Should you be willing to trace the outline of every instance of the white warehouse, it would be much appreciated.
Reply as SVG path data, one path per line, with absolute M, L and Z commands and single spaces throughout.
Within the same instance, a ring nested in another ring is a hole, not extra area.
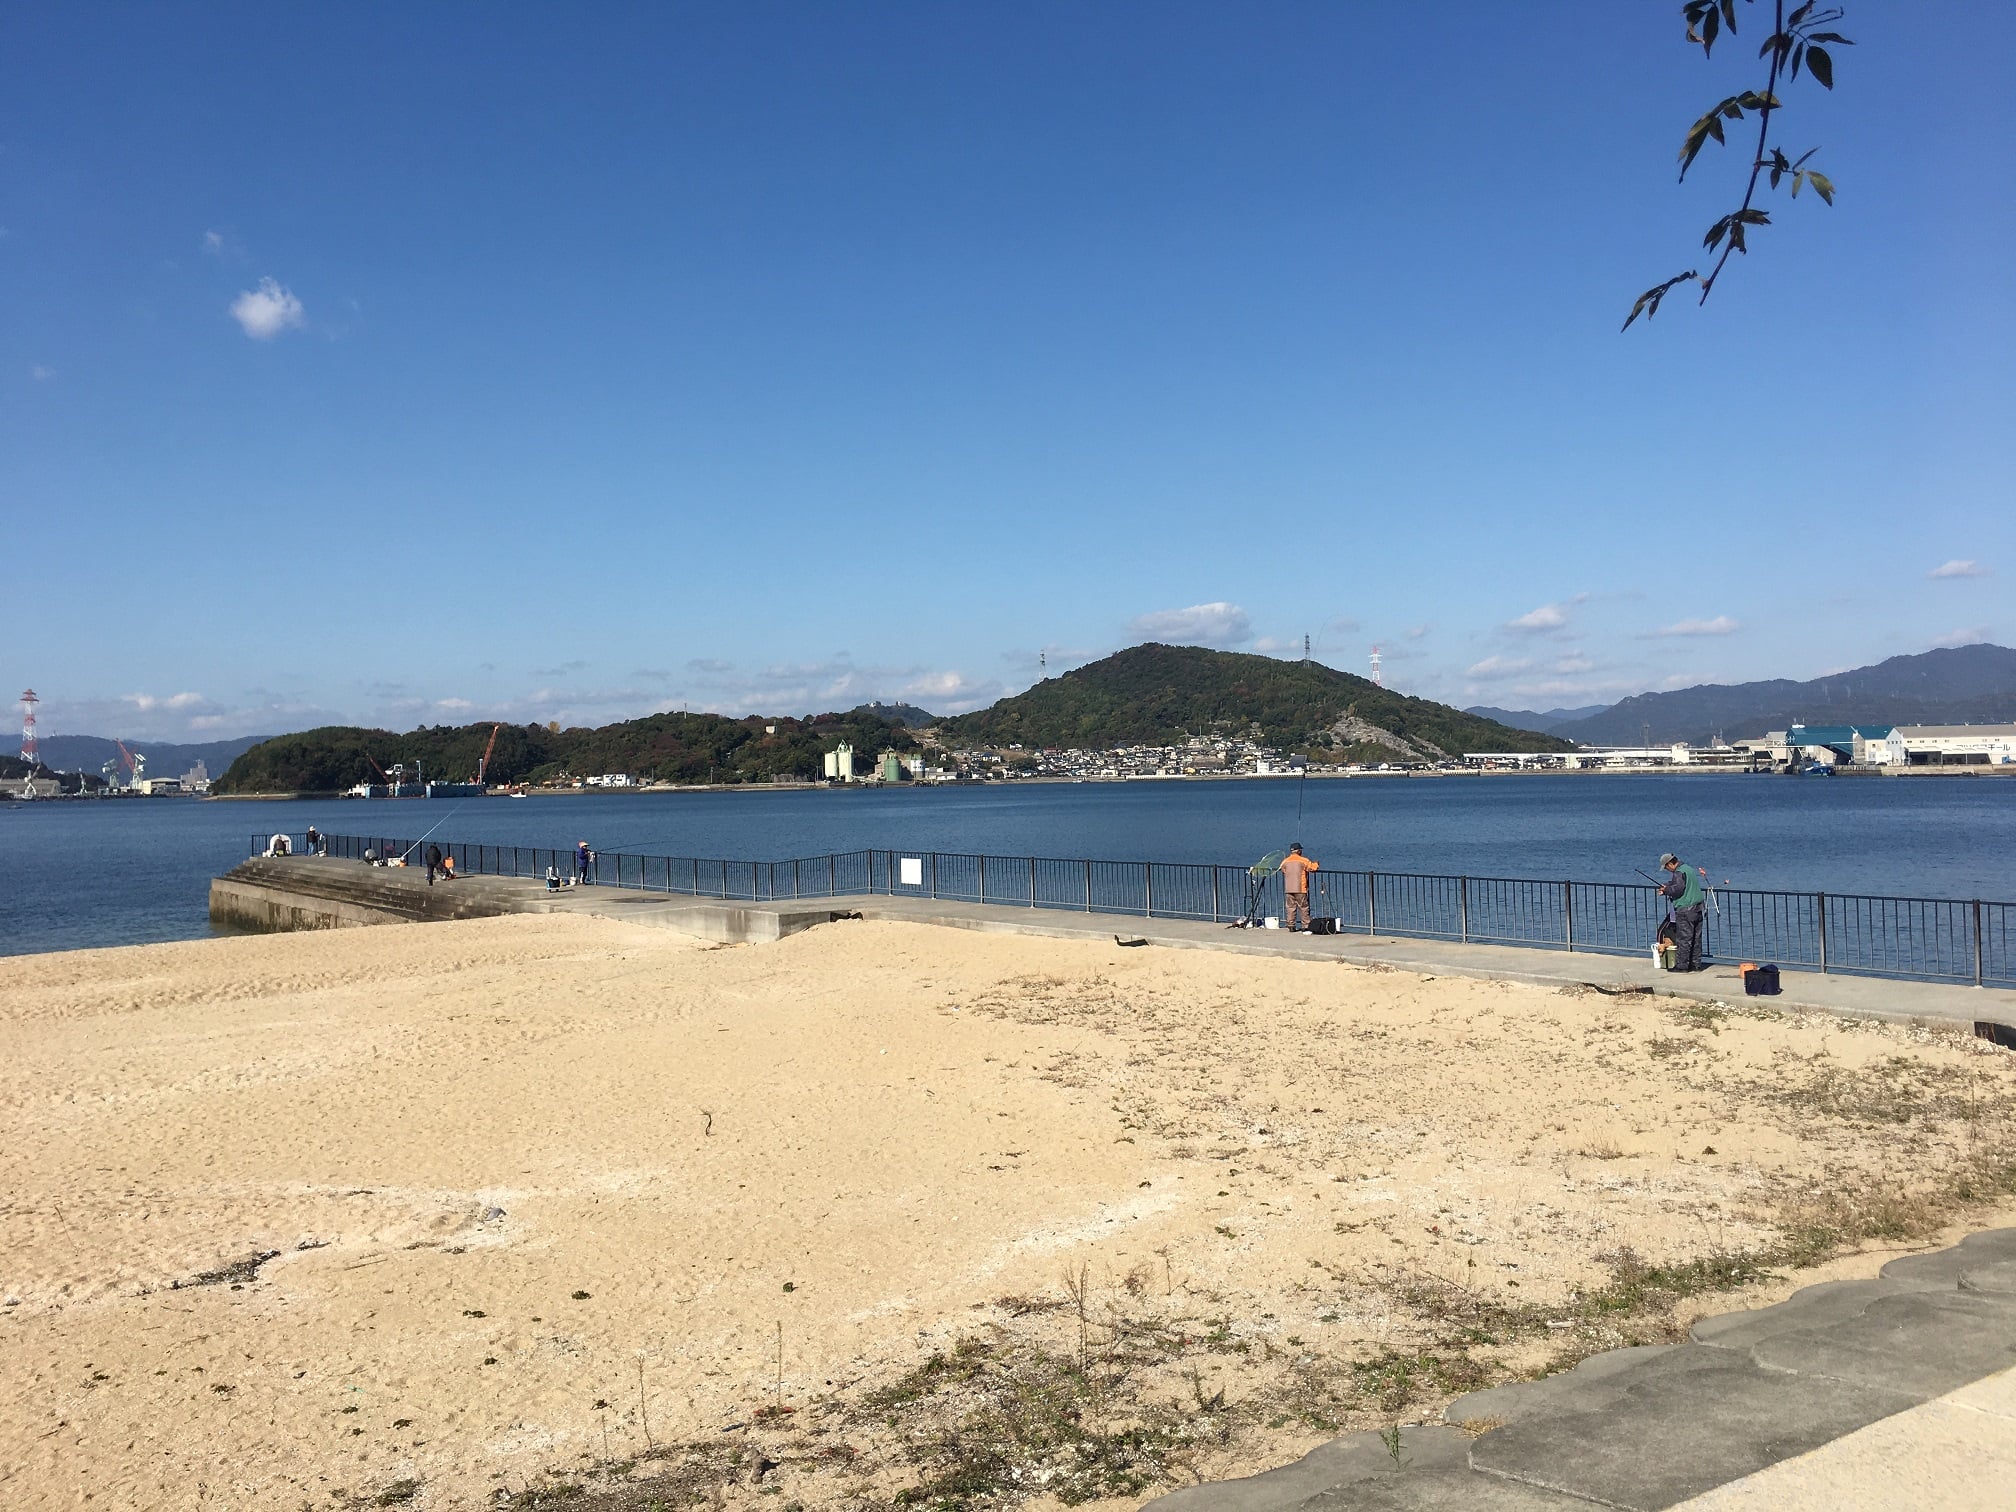
M 1883 751 L 1871 755 L 1885 763 L 1915 766 L 1970 766 L 2016 764 L 2016 724 L 1983 724 L 1979 725 L 1927 725 L 1894 727 L 1882 743 Z

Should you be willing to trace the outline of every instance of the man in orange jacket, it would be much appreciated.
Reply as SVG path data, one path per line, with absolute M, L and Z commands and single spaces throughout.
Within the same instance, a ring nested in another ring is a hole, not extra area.
M 1279 869 L 1282 876 L 1286 901 L 1285 927 L 1293 932 L 1297 927 L 1296 919 L 1299 913 L 1302 930 L 1307 930 L 1310 918 L 1309 899 L 1309 876 L 1320 869 L 1317 861 L 1304 855 L 1300 843 L 1291 844 L 1290 854 L 1281 861 Z

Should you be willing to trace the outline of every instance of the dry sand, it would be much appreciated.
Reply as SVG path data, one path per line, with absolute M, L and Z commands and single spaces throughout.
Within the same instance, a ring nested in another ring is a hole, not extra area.
M 2007 1139 L 2016 1058 L 1926 1033 L 1785 1016 L 1689 1014 L 1648 1001 L 1343 967 L 852 921 L 759 947 L 712 947 L 665 931 L 578 917 L 528 916 L 14 958 L 0 1002 L 0 1402 L 0 1506 L 258 1509 L 367 1505 L 389 1491 L 423 1507 L 479 1507 L 652 1444 L 796 1444 L 756 1485 L 761 1451 L 706 1491 L 713 1505 L 876 1507 L 917 1478 L 886 1387 L 956 1341 L 1041 1328 L 1064 1355 L 1136 1332 L 1184 1363 L 1200 1422 L 1213 1388 L 1260 1403 L 1285 1369 L 1328 1408 L 1228 1415 L 1177 1463 L 1186 1475 L 1239 1473 L 1287 1458 L 1371 1412 L 1432 1411 L 1434 1391 L 1362 1396 L 1318 1366 L 1427 1347 L 1436 1326 L 1405 1299 L 1442 1285 L 1482 1300 L 1564 1306 L 1605 1279 L 1621 1246 L 1660 1261 L 1769 1244 L 1801 1192 L 1905 1185 Z M 1088 1331 L 1054 1306 L 1067 1273 L 1091 1290 Z M 1706 1301 L 1710 1312 L 1785 1293 L 1812 1273 Z M 1491 1370 L 1531 1368 L 1547 1353 L 1527 1340 L 1491 1355 Z M 1882 1253 L 1835 1263 L 1827 1275 L 1873 1271 Z

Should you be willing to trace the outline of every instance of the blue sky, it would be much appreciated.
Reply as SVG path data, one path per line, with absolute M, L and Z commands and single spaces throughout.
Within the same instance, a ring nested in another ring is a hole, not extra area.
M 1148 637 L 1299 655 L 1360 672 L 1378 643 L 1390 685 L 1451 702 L 1547 708 L 1702 681 L 1808 675 L 1939 645 L 2016 636 L 2007 583 L 2016 569 L 2016 300 L 2008 274 L 2016 5 L 1851 2 L 1832 95 L 1800 80 L 1772 137 L 1833 175 L 1838 203 L 1784 202 L 1703 308 L 1681 293 L 1649 327 L 1617 328 L 1638 291 L 1697 262 L 1702 229 L 1740 197 L 1747 135 L 1674 182 L 1680 135 L 1707 103 L 1758 83 L 1763 2 L 1705 63 L 1666 3 L 1335 4 L 11 6 L 0 21 L 0 469 L 11 610 L 0 676 L 42 693 L 45 731 L 192 739 L 353 720 L 403 726 L 495 716 L 595 724 L 664 707 L 800 713 L 881 696 L 959 711 L 1029 684 L 1042 648 L 1055 670 Z

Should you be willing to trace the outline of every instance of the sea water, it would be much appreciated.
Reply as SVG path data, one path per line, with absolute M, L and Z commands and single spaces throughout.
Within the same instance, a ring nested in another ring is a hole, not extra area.
M 435 842 L 570 847 L 583 838 L 599 850 L 742 860 L 788 859 L 865 848 L 1026 856 L 1247 864 L 1296 840 L 1329 869 L 1629 882 L 1669 850 L 1709 869 L 1712 882 L 1732 888 L 2016 900 L 2006 866 L 2016 851 L 2016 780 L 1969 778 L 1816 778 L 1652 773 L 1444 778 L 1275 779 L 563 795 L 463 800 L 202 801 L 161 798 L 0 806 L 0 955 L 207 936 L 207 885 L 273 831 L 417 837 L 436 825 Z

